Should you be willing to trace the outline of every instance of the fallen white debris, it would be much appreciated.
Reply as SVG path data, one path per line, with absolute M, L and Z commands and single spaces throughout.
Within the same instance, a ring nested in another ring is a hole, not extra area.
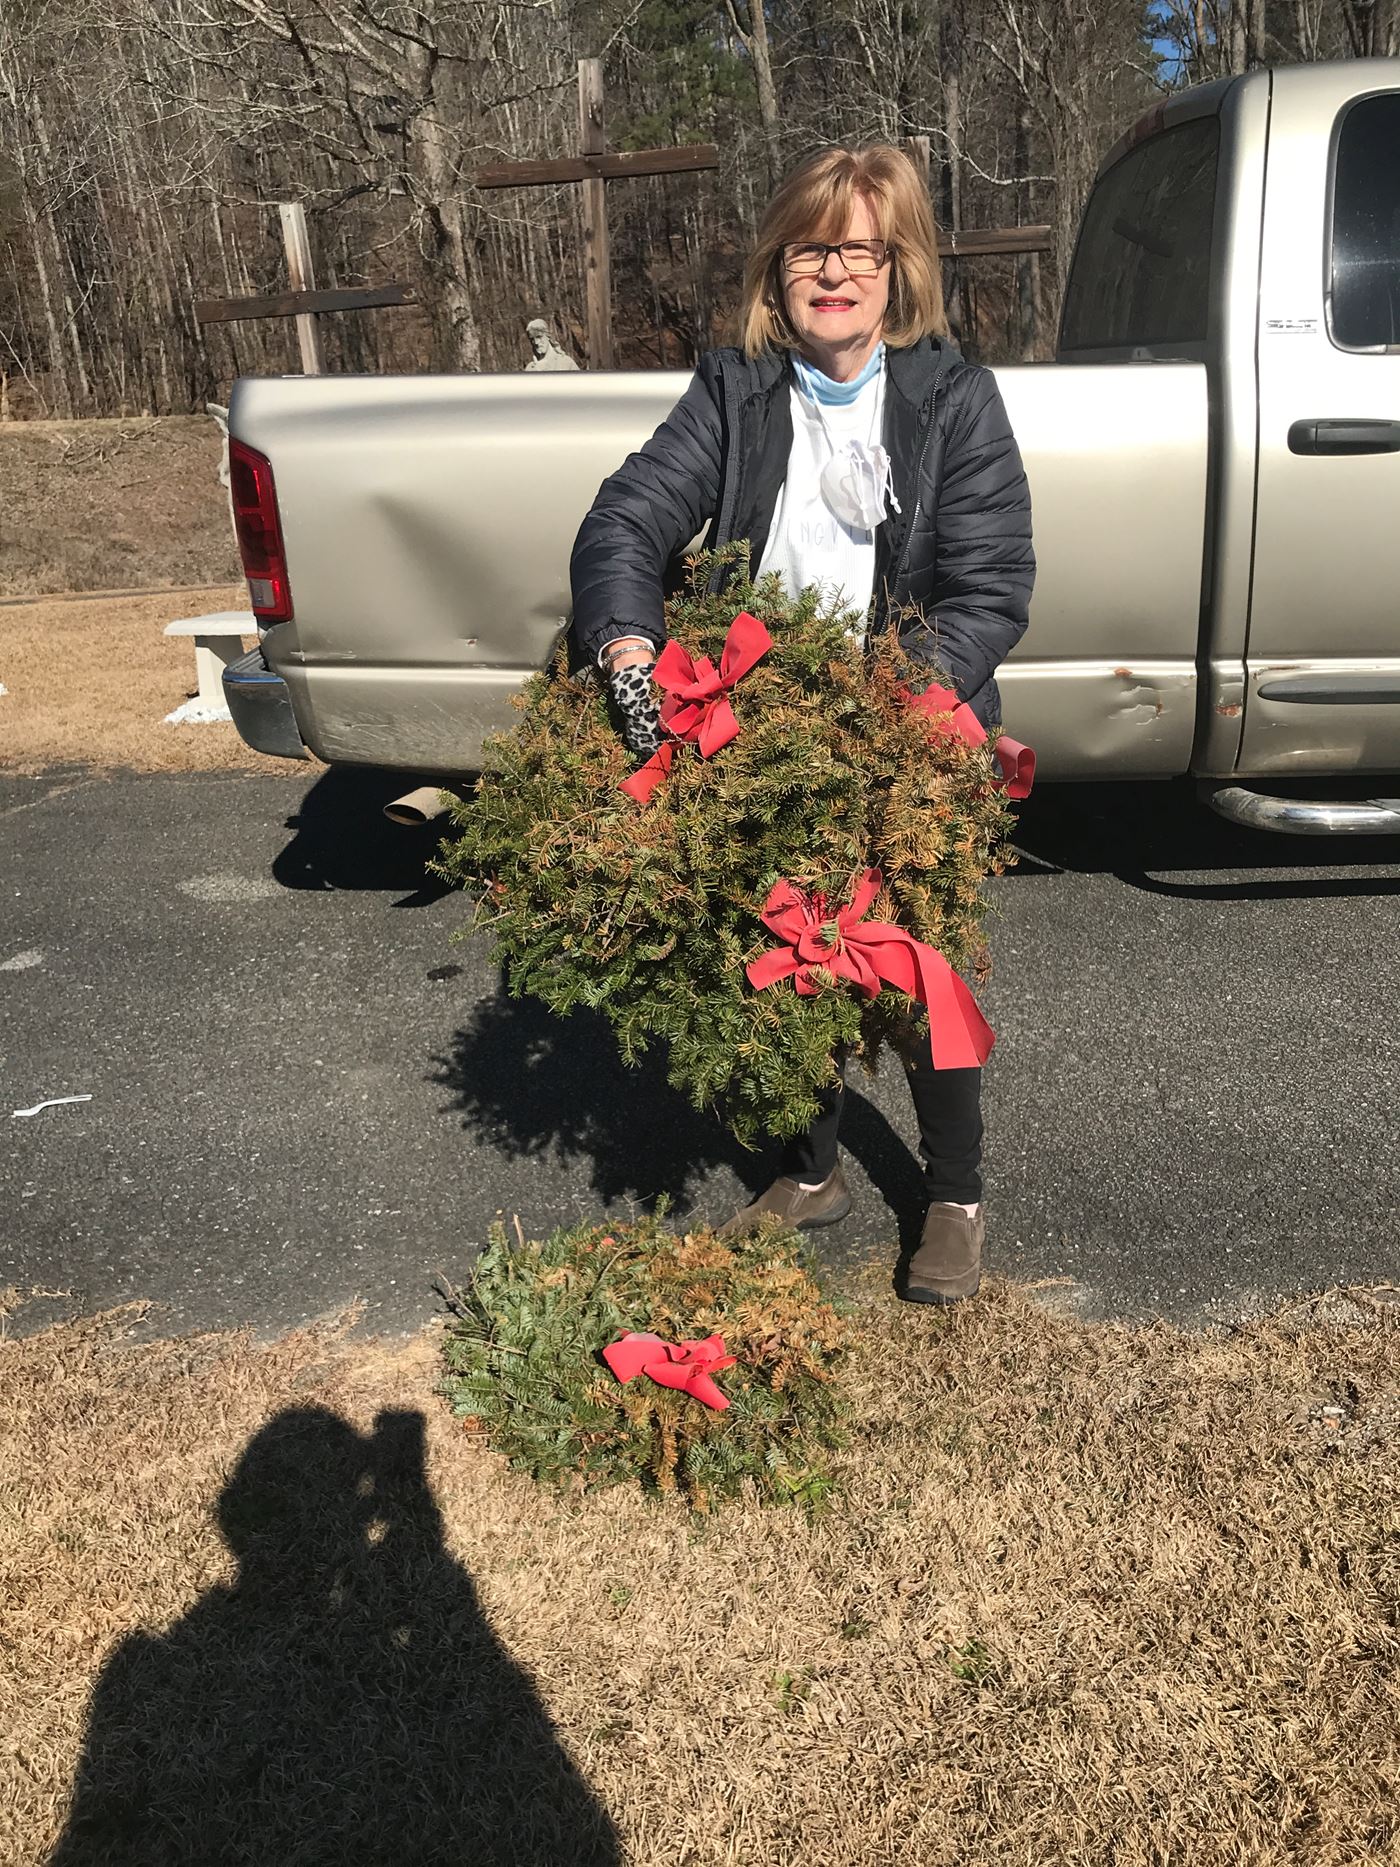
M 184 702 L 164 718 L 163 723 L 174 724 L 208 723 L 229 722 L 232 717 L 225 705 L 214 705 L 196 697 Z
M 29 1108 L 17 1109 L 12 1112 L 13 1117 L 18 1118 L 32 1117 L 50 1107 L 76 1103 L 83 1103 L 93 1099 L 92 1094 L 81 1094 L 44 1100 Z

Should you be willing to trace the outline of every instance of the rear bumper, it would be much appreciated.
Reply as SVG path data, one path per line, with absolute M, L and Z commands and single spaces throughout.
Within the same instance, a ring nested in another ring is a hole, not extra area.
M 519 721 L 512 700 L 535 671 L 531 667 L 386 663 L 347 654 L 341 661 L 304 662 L 279 631 L 269 631 L 262 646 L 273 673 L 284 680 L 301 739 L 312 754 L 330 765 L 364 765 L 427 776 L 453 777 L 480 769 L 485 741 Z
M 309 755 L 297 724 L 286 682 L 267 667 L 260 646 L 228 664 L 223 671 L 223 691 L 234 724 L 243 741 L 254 749 L 273 756 L 305 760 Z

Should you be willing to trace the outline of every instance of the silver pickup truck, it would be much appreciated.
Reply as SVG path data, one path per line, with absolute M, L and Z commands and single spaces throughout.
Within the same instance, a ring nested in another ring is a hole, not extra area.
M 1400 771 L 1400 60 L 1364 60 L 1263 70 L 1177 94 L 1154 107 L 1107 155 L 1086 209 L 1067 287 L 1056 361 L 996 371 L 1030 477 L 1039 572 L 1028 634 L 999 676 L 1008 731 L 1035 746 L 1045 779 L 1198 777 L 1224 814 L 1263 827 L 1309 832 L 1400 830 L 1400 797 L 1328 798 L 1329 781 Z M 652 430 L 686 387 L 683 374 L 623 373 L 241 379 L 229 413 L 234 505 L 261 645 L 226 672 L 228 702 L 243 738 L 260 750 L 450 778 L 472 769 L 485 736 L 509 723 L 508 698 L 550 655 L 567 624 L 569 547 L 601 480 Z

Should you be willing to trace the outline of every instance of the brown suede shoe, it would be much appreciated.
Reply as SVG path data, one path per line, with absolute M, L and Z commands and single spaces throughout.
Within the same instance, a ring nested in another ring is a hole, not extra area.
M 982 1251 L 985 1243 L 985 1207 L 972 1218 L 955 1205 L 932 1204 L 924 1222 L 920 1244 L 910 1260 L 903 1289 L 898 1293 L 907 1301 L 948 1306 L 975 1294 L 980 1285 Z
M 781 1176 L 751 1204 L 745 1207 L 716 1232 L 719 1238 L 738 1236 L 751 1229 L 764 1214 L 776 1214 L 800 1229 L 812 1229 L 838 1222 L 849 1214 L 852 1204 L 839 1164 L 824 1183 L 814 1190 L 805 1190 L 793 1179 Z

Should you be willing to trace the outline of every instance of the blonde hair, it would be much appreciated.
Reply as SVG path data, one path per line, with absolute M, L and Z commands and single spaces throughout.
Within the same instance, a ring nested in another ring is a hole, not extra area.
M 948 336 L 934 223 L 923 181 L 911 160 L 892 144 L 878 143 L 856 148 L 832 146 L 811 153 L 781 183 L 765 211 L 744 274 L 743 295 L 736 322 L 739 342 L 751 358 L 767 348 L 796 348 L 797 339 L 788 320 L 782 284 L 782 248 L 786 243 L 844 238 L 857 198 L 867 199 L 880 238 L 892 249 L 890 291 L 883 335 L 890 347 L 907 347 L 927 335 Z

